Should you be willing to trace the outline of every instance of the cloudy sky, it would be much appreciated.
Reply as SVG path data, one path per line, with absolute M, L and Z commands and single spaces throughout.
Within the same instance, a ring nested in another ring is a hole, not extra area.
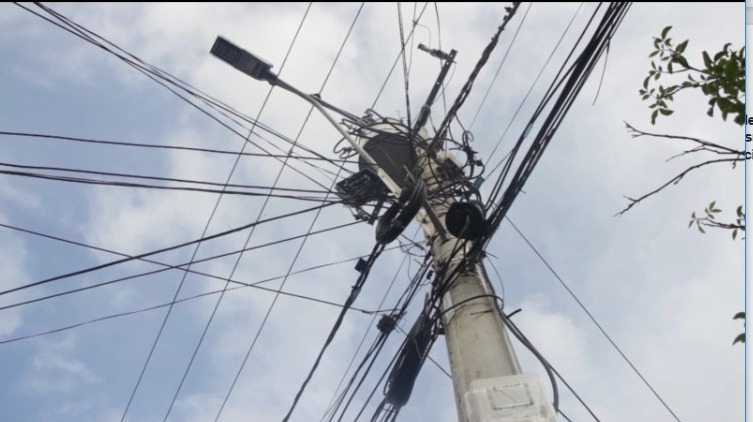
M 251 196 L 68 183 L 2 173 L 0 183 L 0 287 L 2 291 L 117 260 L 123 257 L 16 230 L 23 229 L 130 255 L 166 248 L 261 220 L 316 207 L 339 176 L 337 165 L 325 160 L 295 159 L 281 172 L 281 161 L 263 155 L 288 153 L 288 138 L 332 160 L 339 134 L 300 98 L 244 75 L 208 54 L 218 33 L 271 62 L 283 80 L 358 115 L 371 106 L 383 116 L 407 117 L 402 63 L 386 78 L 401 49 L 397 4 L 327 4 L 56 4 L 52 8 L 134 55 L 262 123 L 244 149 L 250 124 L 228 119 L 204 104 L 194 107 L 120 59 L 11 3 L 0 4 L 0 131 L 255 153 L 238 159 L 232 154 L 127 147 L 0 134 L 2 171 L 39 172 L 7 165 L 68 168 L 245 185 L 285 187 L 293 198 Z M 635 4 L 610 44 L 608 59 L 598 64 L 508 216 L 589 311 L 681 421 L 741 421 L 744 417 L 744 347 L 730 345 L 743 326 L 731 316 L 744 308 L 744 242 L 725 231 L 687 229 L 691 214 L 715 200 L 725 221 L 744 200 L 744 167 L 713 166 L 699 170 L 617 218 L 627 199 L 650 191 L 705 156 L 669 158 L 691 147 L 678 141 L 629 137 L 624 121 L 644 130 L 703 138 L 743 149 L 742 127 L 705 116 L 705 99 L 693 93 L 676 97 L 675 113 L 650 124 L 650 110 L 637 94 L 650 65 L 653 37 L 669 24 L 674 41 L 690 39 L 686 54 L 692 62 L 730 42 L 739 49 L 744 43 L 744 3 Z M 364 223 L 328 230 L 355 221 L 346 207 L 336 205 L 282 219 L 150 258 L 171 266 L 249 248 L 247 252 L 205 261 L 190 268 L 216 278 L 173 269 L 16 307 L 9 305 L 164 268 L 157 264 L 132 261 L 0 296 L 0 421 L 131 421 L 282 420 L 332 326 L 357 276 L 353 259 L 368 254 L 374 245 L 373 228 Z M 504 294 L 507 312 L 521 308 L 514 321 L 603 421 L 669 421 L 676 420 L 603 335 L 523 238 L 505 221 L 487 250 L 495 288 Z M 473 147 L 490 167 L 499 161 L 519 134 L 597 5 L 522 3 L 458 115 L 474 136 Z M 407 52 L 411 114 L 415 117 L 439 70 L 438 60 L 416 49 L 418 44 L 459 52 L 445 94 L 451 104 L 504 15 L 503 4 L 401 4 L 406 38 L 417 21 Z M 354 357 L 358 363 L 376 335 L 375 314 L 351 310 L 291 418 L 302 422 L 322 419 Z M 444 341 L 440 337 L 421 373 L 400 420 L 457 420 L 453 395 Z M 395 248 L 382 254 L 354 306 L 364 310 L 391 309 L 420 264 Z M 374 387 L 376 399 L 366 403 L 365 419 L 371 415 L 383 392 L 376 384 L 404 337 L 397 331 L 392 334 L 344 419 L 353 419 Z M 176 303 L 165 321 L 166 307 L 96 322 L 50 334 L 20 338 L 223 289 L 230 274 L 234 280 L 250 283 L 271 279 L 260 286 L 331 303 L 247 288 L 212 294 Z M 524 371 L 538 375 L 548 395 L 552 393 L 540 363 L 517 342 L 515 348 Z M 561 409 L 573 420 L 589 420 L 589 414 L 561 384 Z M 426 292 L 425 286 L 400 326 L 409 331 Z M 445 115 L 442 100 L 433 107 L 434 124 Z M 535 85 L 534 81 L 564 32 L 564 38 Z M 93 178 L 86 175 L 45 170 L 45 174 Z M 178 182 L 125 180 L 174 187 Z M 135 389 L 159 331 L 161 336 Z M 414 225 L 405 234 L 421 239 Z M 350 260 L 305 272 L 300 270 Z M 29 10 L 49 16 L 31 4 Z

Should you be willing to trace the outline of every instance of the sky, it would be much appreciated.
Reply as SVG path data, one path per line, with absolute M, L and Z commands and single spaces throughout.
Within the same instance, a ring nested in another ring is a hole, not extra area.
M 704 167 L 617 218 L 627 199 L 650 191 L 705 157 L 690 155 L 666 161 L 690 147 L 680 141 L 630 137 L 625 121 L 642 130 L 710 139 L 733 148 L 744 148 L 742 127 L 706 116 L 705 99 L 699 94 L 677 95 L 673 113 L 651 125 L 649 105 L 637 93 L 651 65 L 652 40 L 669 24 L 674 41 L 690 39 L 686 52 L 692 62 L 730 42 L 739 49 L 745 39 L 743 3 L 636 3 L 632 8 L 549 146 L 508 216 L 681 421 L 740 421 L 744 419 L 744 346 L 731 344 L 744 325 L 731 317 L 745 308 L 744 241 L 726 231 L 689 229 L 690 215 L 714 201 L 727 221 L 744 199 L 745 165 Z M 226 276 L 249 284 L 323 264 L 349 261 L 265 282 L 264 287 L 342 304 L 356 279 L 355 258 L 371 253 L 374 227 L 362 223 L 264 247 L 254 247 L 356 221 L 345 206 L 335 205 L 269 223 L 151 257 L 170 266 L 253 247 L 247 252 L 195 264 L 191 268 L 220 279 L 171 270 L 11 308 L 13 304 L 163 268 L 150 262 L 127 262 L 0 296 L 0 421 L 271 421 L 283 419 L 339 312 L 338 306 L 252 288 L 212 294 L 174 304 L 167 320 L 165 307 L 19 340 L 14 339 L 163 304 L 223 289 Z M 401 49 L 398 6 L 387 3 L 337 3 L 167 4 L 54 4 L 51 8 L 135 55 L 331 160 L 340 134 L 298 97 L 247 76 L 208 54 L 218 34 L 272 63 L 281 79 L 357 115 L 372 107 L 383 116 L 407 118 L 402 62 L 387 76 Z M 203 105 L 199 110 L 119 59 L 15 5 L 0 3 L 0 131 L 246 152 L 287 154 L 290 144 L 257 127 L 244 149 L 250 124 L 231 121 Z M 2 291 L 118 260 L 120 256 L 6 228 L 13 226 L 134 256 L 252 223 L 317 206 L 317 201 L 210 193 L 77 184 L 0 173 L 0 287 Z M 670 421 L 675 420 L 507 220 L 487 248 L 493 284 L 525 334 L 602 421 Z M 520 133 L 596 5 L 522 3 L 457 116 L 474 137 L 472 146 L 490 167 L 499 161 Z M 294 160 L 283 170 L 275 158 L 229 154 L 125 147 L 0 134 L 0 162 L 6 165 L 59 167 L 260 186 L 306 189 L 319 200 L 342 175 L 329 161 Z M 411 116 L 415 116 L 439 72 L 438 60 L 418 50 L 417 45 L 459 51 L 445 90 L 448 106 L 454 100 L 503 17 L 505 3 L 427 4 L 401 3 L 405 38 L 418 20 L 406 56 Z M 350 310 L 291 418 L 297 421 L 321 420 L 354 356 L 358 362 L 375 336 L 377 314 Z M 439 338 L 399 420 L 457 420 L 444 338 Z M 354 306 L 364 310 L 391 309 L 420 264 L 397 248 L 381 255 Z M 345 419 L 353 419 L 373 388 L 377 392 L 363 413 L 368 419 L 383 394 L 378 382 L 404 338 L 397 330 L 391 335 Z M 552 392 L 541 364 L 520 343 L 512 342 L 524 372 L 537 375 L 549 398 Z M 560 407 L 573 421 L 591 420 L 583 406 L 560 384 Z M 399 326 L 408 332 L 428 291 L 424 286 Z M 435 126 L 446 113 L 441 99 L 431 110 Z M 137 389 L 136 385 L 158 332 L 162 332 Z M 332 64 L 357 14 L 354 26 L 333 68 Z M 421 241 L 415 222 L 404 233 Z M 536 76 L 554 49 L 554 54 L 535 85 Z M 168 186 L 177 182 L 146 182 Z

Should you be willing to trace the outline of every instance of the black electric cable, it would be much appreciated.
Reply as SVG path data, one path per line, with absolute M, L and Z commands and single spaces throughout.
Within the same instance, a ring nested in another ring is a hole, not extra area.
M 335 393 L 330 401 L 327 412 L 322 417 L 321 422 L 331 413 L 329 421 L 332 421 L 355 382 L 362 368 L 364 372 L 355 388 L 351 391 L 351 396 L 343 410 L 343 415 L 375 362 L 391 331 L 388 327 L 380 326 L 382 320 L 376 325 L 380 332 L 364 356 L 347 383 L 341 394 L 337 394 L 345 379 L 370 331 L 365 332 L 338 385 L 335 389 Z M 411 279 L 410 283 L 397 302 L 392 311 L 387 317 L 396 324 L 403 315 L 415 292 L 427 272 L 430 256 L 428 252 L 421 267 Z M 382 308 L 399 275 L 402 268 L 409 259 L 405 254 L 377 308 Z M 369 326 L 373 326 L 377 315 L 373 316 Z M 420 226 L 413 235 L 414 238 L 420 230 Z
M 414 21 L 406 41 L 402 46 L 401 49 L 396 58 L 377 94 L 375 99 L 370 108 L 370 109 L 374 109 L 384 90 L 397 64 L 407 45 L 407 41 L 411 40 L 416 26 L 420 20 L 428 5 L 429 2 L 425 3 L 418 16 Z
M 532 118 L 532 122 L 543 109 L 544 105 L 554 96 L 559 87 L 563 85 L 549 113 L 502 196 L 498 204 L 496 198 L 501 190 L 503 181 L 509 168 L 503 170 L 503 174 L 497 180 L 490 196 L 490 203 L 496 204 L 496 208 L 491 214 L 489 219 L 491 227 L 490 233 L 484 241 L 479 243 L 479 248 L 483 248 L 499 224 L 539 160 L 560 124 L 589 75 L 599 57 L 627 12 L 629 5 L 622 3 L 609 5 L 590 40 L 562 77 L 552 84 L 546 98 L 542 102 Z M 507 164 L 511 163 L 517 149 L 522 143 L 530 129 L 530 123 L 518 141 Z
M 179 299 L 173 302 L 156 305 L 136 310 L 101 317 L 78 323 L 36 333 L 28 334 L 5 340 L 0 340 L 0 345 L 52 334 L 103 321 L 137 314 L 166 307 L 172 304 L 178 304 L 221 293 L 223 290 L 215 290 Z M 233 280 L 231 282 L 239 285 L 226 290 L 231 291 L 252 288 L 283 295 L 341 308 L 343 304 L 308 296 L 262 286 L 261 284 L 282 279 L 286 276 L 284 274 L 249 283 Z M 290 275 L 296 275 L 319 269 L 356 261 L 368 256 L 359 256 L 353 258 L 321 264 L 292 272 Z M 376 315 L 391 311 L 382 309 L 370 310 L 353 306 L 349 309 L 370 315 Z M 227 278 L 192 270 L 191 273 L 225 281 Z M 395 248 L 389 248 L 384 251 L 393 250 Z
M 0 291 L 0 296 L 56 281 L 91 272 L 128 262 L 148 257 L 154 255 L 192 245 L 205 241 L 215 239 L 230 234 L 238 232 L 257 225 L 298 215 L 330 206 L 335 204 L 334 202 L 314 207 L 272 217 L 211 235 L 176 245 L 140 254 L 130 257 L 117 260 L 80 270 L 48 278 L 9 289 Z
M 249 196 L 270 198 L 293 199 L 303 201 L 321 202 L 325 200 L 320 197 L 302 196 L 267 193 L 252 192 L 240 190 L 213 189 L 185 186 L 176 186 L 154 185 L 141 183 L 123 182 L 107 180 L 54 175 L 48 174 L 7 170 L 0 170 L 0 174 L 3 175 L 80 184 L 132 188 L 177 191 L 204 193 L 211 193 L 227 195 Z M 82 172 L 93 173 L 90 171 L 86 171 L 71 169 L 55 169 L 59 171 Z M 23 166 L 0 163 L 0 166 L 27 167 L 36 167 L 34 166 Z M 195 183 L 210 184 L 207 182 L 183 181 L 189 183 Z M 129 176 L 121 174 L 120 177 L 140 177 L 138 176 Z M 141 178 L 157 179 L 153 177 L 147 176 Z M 260 187 L 260 188 L 269 190 L 269 187 Z M 222 186 L 231 186 L 229 185 L 219 184 Z M 328 192 L 316 192 L 325 194 Z M 338 201 L 334 199 L 330 201 Z
M 393 308 L 393 312 L 386 316 L 392 321 L 388 324 L 376 324 L 380 331 L 380 335 L 375 341 L 378 347 L 373 354 L 368 353 L 363 358 L 357 369 L 351 378 L 346 389 L 342 395 L 343 400 L 348 389 L 352 389 L 350 397 L 345 403 L 341 410 L 338 422 L 342 421 L 356 394 L 360 389 L 373 367 L 380 352 L 392 330 L 391 325 L 396 326 L 399 321 L 407 312 L 407 308 L 410 304 L 421 286 L 420 282 L 426 275 L 430 267 L 430 262 L 431 252 L 427 252 L 423 263 L 421 267 L 411 279 L 411 281 Z M 360 371 L 360 369 L 366 367 L 358 382 L 352 387 Z M 337 412 L 337 408 L 332 413 L 332 417 L 328 420 L 332 421 Z M 342 400 L 339 401 L 338 407 L 342 406 Z M 374 389 L 378 386 L 378 382 Z
M 464 102 L 471 90 L 474 82 L 480 71 L 484 66 L 488 60 L 508 22 L 515 14 L 521 2 L 513 2 L 513 6 L 505 8 L 506 14 L 503 21 L 482 53 L 472 72 L 452 106 L 437 130 L 436 139 L 440 139 L 444 137 L 449 128 L 450 123 L 456 116 L 457 112 Z M 436 148 L 439 146 L 434 141 L 431 147 Z
M 485 103 L 491 90 L 495 83 L 516 39 L 529 13 L 533 3 L 531 2 L 525 12 L 518 27 L 515 32 L 498 66 L 496 71 L 479 104 L 469 126 L 468 130 L 471 131 L 479 114 Z
M 519 104 L 505 129 L 503 131 L 494 147 L 486 160 L 490 164 L 494 155 L 515 119 L 529 97 L 532 91 L 558 48 L 575 20 L 584 3 L 581 3 L 575 11 L 568 24 L 550 53 L 545 62 L 541 67 L 536 77 L 530 86 L 524 97 Z M 502 158 L 499 163 L 489 171 L 489 175 L 493 174 L 496 170 L 504 161 L 510 153 L 509 151 L 506 156 Z
M 14 137 L 19 137 L 27 139 L 40 139 L 56 141 L 86 143 L 97 145 L 101 145 L 125 147 L 153 149 L 172 150 L 188 152 L 195 152 L 222 155 L 239 155 L 238 152 L 209 148 L 181 146 L 179 145 L 143 143 L 86 138 L 56 135 L 13 131 L 0 131 L 0 135 L 6 135 L 8 140 Z M 243 152 L 239 154 L 245 157 L 266 158 L 278 158 L 282 159 L 289 155 L 246 152 Z M 324 161 L 332 164 L 332 159 L 313 156 L 291 155 L 291 157 L 300 160 Z M 346 163 L 352 163 L 357 164 L 357 161 L 350 160 Z
M 410 133 L 412 129 L 411 109 L 410 105 L 409 84 L 409 70 L 406 61 L 405 48 L 403 47 L 401 50 L 402 63 L 404 80 L 404 92 L 406 105 L 407 121 L 407 127 L 409 131 L 409 139 L 411 138 Z M 397 2 L 398 23 L 399 29 L 400 41 L 401 47 L 407 44 L 404 37 L 404 30 L 402 14 L 401 3 Z M 411 38 L 412 43 L 413 38 Z
M 263 125 L 255 119 L 243 115 L 230 107 L 203 93 L 184 81 L 148 63 L 134 55 L 124 50 L 115 44 L 38 2 L 37 6 L 60 21 L 56 22 L 18 3 L 14 3 L 19 7 L 112 54 L 186 102 L 230 131 L 262 151 L 272 156 L 268 151 L 234 128 L 178 92 L 179 89 L 199 99 L 211 108 L 228 118 L 243 129 L 252 132 L 257 127 L 273 134 L 283 141 L 292 144 L 292 141 Z M 294 171 L 323 187 L 320 183 L 292 165 L 287 165 Z M 245 126 L 229 117 L 228 112 L 237 116 L 251 124 L 250 128 Z M 298 147 L 327 161 L 331 160 L 300 144 Z M 255 135 L 279 151 L 283 151 L 280 147 L 255 133 Z M 303 162 L 319 171 L 329 171 L 313 165 L 311 163 Z M 283 162 L 278 157 L 278 161 Z
M 384 244 L 376 243 L 359 276 L 352 288 L 350 293 L 343 307 L 319 352 L 312 367 L 297 392 L 290 407 L 282 421 L 287 422 L 292 414 L 296 406 L 318 366 L 326 350 L 333 340 L 343 321 L 347 311 L 357 298 L 367 278 L 373 265 L 384 249 Z
M 317 231 L 268 242 L 267 243 L 244 248 L 240 250 L 233 251 L 199 259 L 195 259 L 179 264 L 161 264 L 163 268 L 126 276 L 107 281 L 85 286 L 32 299 L 7 305 L 0 306 L 0 311 L 29 304 L 35 303 L 96 288 L 134 279 L 165 272 L 172 269 L 178 269 L 188 273 L 204 274 L 190 269 L 191 265 L 212 261 L 217 259 L 240 254 L 252 250 L 257 250 L 266 247 L 283 243 L 313 235 L 325 233 L 338 229 L 361 223 L 360 221 L 353 222 L 327 228 Z M 128 259 L 139 260 L 144 260 L 144 257 L 131 257 Z M 221 280 L 228 281 L 227 276 Z M 152 263 L 158 263 L 154 261 L 148 261 Z M 190 267 L 185 269 L 182 267 Z
M 239 378 L 264 328 L 280 295 L 275 295 L 260 324 L 246 353 L 215 418 L 215 422 L 218 421 L 227 402 L 234 389 Z M 358 10 L 342 43 L 341 44 L 329 70 L 316 96 L 319 97 L 326 86 L 333 71 L 348 40 L 365 4 L 363 1 Z M 309 237 L 305 236 L 298 248 L 288 268 L 287 273 L 291 272 L 301 253 Z M 296 144 L 297 143 L 314 109 L 312 104 L 300 129 L 295 139 Z M 344 169 L 344 162 L 338 167 L 338 172 L 329 189 L 330 192 L 335 188 L 335 181 L 339 176 L 340 172 Z M 308 229 L 308 233 L 312 232 L 314 226 L 318 220 L 321 213 L 317 212 L 314 217 Z M 267 205 L 266 199 L 257 218 L 261 217 L 261 213 Z M 283 166 L 277 176 L 275 183 L 276 184 L 282 174 Z M 282 281 L 280 287 L 284 286 L 287 280 L 286 276 Z M 232 271 L 234 272 L 240 261 L 240 256 Z M 250 233 L 246 241 L 249 241 L 253 233 Z M 325 198 L 329 197 L 329 192 Z
M 398 199 L 379 219 L 376 226 L 376 241 L 380 244 L 386 245 L 397 239 L 417 214 L 426 196 L 426 187 L 423 181 L 419 180 L 414 184 L 410 185 L 402 190 Z
M 340 380 L 334 390 L 335 392 L 329 402 L 328 409 L 322 417 L 320 422 L 324 422 L 324 420 L 330 412 L 335 412 L 340 403 L 336 404 L 338 395 L 338 392 L 345 381 L 348 373 L 355 362 L 356 357 L 363 346 L 369 333 L 368 329 L 362 337 Z M 408 260 L 408 255 L 404 255 L 381 300 L 377 307 L 381 308 L 386 300 L 396 281 L 401 270 Z M 341 396 L 343 398 L 350 386 L 350 383 L 343 391 Z M 374 325 L 376 318 L 375 314 L 368 326 Z M 420 229 L 419 227 L 414 234 L 414 238 Z M 370 350 L 376 347 L 374 344 L 370 349 Z M 356 373 L 360 372 L 360 365 Z M 402 250 L 402 246 L 398 246 Z M 340 402 L 343 401 L 341 397 Z
M 239 184 L 228 184 L 226 185 L 222 183 L 188 179 L 168 177 L 144 175 L 128 173 L 110 172 L 84 169 L 49 166 L 40 166 L 28 165 L 0 162 L 0 167 L 7 167 L 21 169 L 76 173 L 113 177 L 119 177 L 127 179 L 138 179 L 181 183 L 210 186 L 230 187 L 251 190 L 255 189 L 270 190 L 272 187 L 266 186 Z M 323 190 L 292 188 L 276 187 L 275 190 L 287 192 L 292 192 L 316 194 L 325 194 L 328 192 Z M 106 184 L 113 181 L 106 180 L 86 179 L 80 179 L 90 181 L 95 184 L 100 182 Z M 153 185 L 143 185 L 143 187 L 149 188 Z M 169 187 L 180 188 L 180 186 L 164 186 Z M 32 174 L 35 175 L 48 176 L 44 174 Z M 210 193 L 216 191 L 206 190 Z M 140 184 L 134 187 L 142 187 Z M 243 194 L 242 191 L 236 193 Z
M 644 376 L 625 354 L 585 305 L 558 274 L 538 250 L 520 230 L 507 215 L 506 219 L 518 234 L 537 256 L 540 260 L 554 276 L 568 293 L 584 312 L 601 333 L 624 360 L 669 413 L 677 420 L 679 420 L 675 413 Z

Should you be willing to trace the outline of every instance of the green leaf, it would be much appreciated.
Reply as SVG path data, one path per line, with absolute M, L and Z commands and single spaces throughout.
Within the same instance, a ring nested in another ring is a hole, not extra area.
M 741 312 L 736 313 L 733 318 L 733 320 L 740 319 L 745 319 L 745 312 L 741 311 Z
M 680 63 L 684 68 L 688 68 L 689 66 L 687 59 L 683 56 L 679 56 L 677 57 L 676 58 L 676 62 Z
M 650 53 L 649 58 L 656 56 L 659 52 L 659 50 L 655 50 L 654 52 Z
M 651 117 L 651 121 L 652 125 L 655 124 L 655 121 L 658 114 L 658 109 L 656 109 L 652 112 Z
M 667 109 L 659 109 L 659 112 L 664 115 L 671 115 L 673 112 L 673 110 Z
M 691 227 L 694 221 L 695 220 L 690 220 L 688 227 L 689 228 Z
M 743 210 L 743 206 L 741 205 L 739 206 L 738 206 L 736 210 L 736 214 L 741 217 L 744 215 Z
M 732 239 L 735 240 L 737 235 L 738 229 L 734 229 L 732 233 Z
M 705 67 L 707 68 L 711 68 L 713 64 L 713 63 L 709 55 L 706 51 L 703 51 L 702 54 L 704 62 Z
M 745 333 L 740 333 L 735 339 L 732 344 L 734 345 L 735 344 L 739 342 L 744 343 L 745 343 Z
M 666 38 L 666 37 L 668 33 L 672 27 L 673 26 L 668 26 L 664 28 L 661 33 L 661 37 L 662 39 Z
M 690 40 L 685 40 L 676 47 L 677 54 L 678 53 L 683 53 L 685 50 L 688 44 L 688 41 Z
M 706 233 L 705 231 L 700 224 L 700 222 L 697 226 L 699 231 L 704 234 Z
M 715 200 L 711 202 L 708 208 L 711 209 L 713 209 L 715 205 Z

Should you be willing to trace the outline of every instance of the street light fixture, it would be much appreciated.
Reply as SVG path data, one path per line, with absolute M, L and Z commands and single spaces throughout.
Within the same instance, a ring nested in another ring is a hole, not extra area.
M 402 189 L 365 149 L 347 132 L 337 122 L 327 111 L 325 106 L 317 96 L 304 93 L 280 79 L 271 71 L 272 65 L 268 62 L 241 48 L 219 35 L 209 53 L 255 79 L 268 82 L 272 85 L 278 86 L 298 96 L 311 104 L 327 119 L 360 156 L 365 163 L 371 166 L 390 191 L 399 197 Z M 434 228 L 443 239 L 446 235 L 446 228 L 424 198 L 424 210 L 434 226 Z
M 276 77 L 270 70 L 272 65 L 266 61 L 237 46 L 221 36 L 218 36 L 210 52 L 211 54 L 229 64 L 244 73 L 258 80 L 268 80 L 271 84 Z

